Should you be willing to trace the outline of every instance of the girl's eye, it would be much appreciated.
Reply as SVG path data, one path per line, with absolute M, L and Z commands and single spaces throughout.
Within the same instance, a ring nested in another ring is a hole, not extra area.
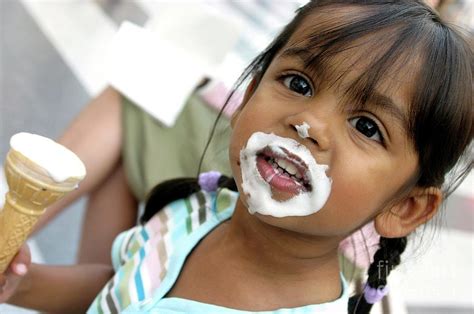
M 383 137 L 380 130 L 378 126 L 373 120 L 368 117 L 364 116 L 358 116 L 360 117 L 356 117 L 349 119 L 350 124 L 366 137 L 372 140 L 374 140 L 381 143 L 383 142 Z
M 313 93 L 311 85 L 303 76 L 295 74 L 288 74 L 290 75 L 285 75 L 283 78 L 283 84 L 289 89 L 293 91 L 306 97 L 311 97 Z

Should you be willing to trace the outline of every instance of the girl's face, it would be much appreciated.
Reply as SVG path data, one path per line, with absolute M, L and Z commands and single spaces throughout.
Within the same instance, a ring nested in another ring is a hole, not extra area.
M 257 218 L 264 222 L 275 226 L 307 235 L 343 237 L 360 227 L 386 208 L 388 203 L 399 190 L 414 174 L 417 168 L 417 156 L 406 134 L 408 83 L 395 84 L 401 88 L 390 89 L 391 80 L 381 84 L 377 102 L 358 111 L 342 106 L 343 92 L 336 86 L 328 87 L 318 80 L 318 73 L 305 69 L 303 61 L 288 49 L 305 38 L 304 22 L 300 31 L 295 32 L 289 42 L 274 59 L 262 78 L 257 87 L 250 86 L 241 110 L 233 119 L 233 130 L 229 152 L 231 165 L 234 177 L 239 188 L 241 204 L 247 204 L 247 196 L 242 189 L 242 171 L 240 163 L 240 152 L 246 145 L 249 138 L 256 132 L 272 133 L 278 136 L 295 140 L 306 147 L 319 164 L 328 165 L 327 175 L 332 179 L 331 192 L 327 201 L 320 211 L 308 216 L 277 218 L 270 216 L 255 214 Z M 284 201 L 295 196 L 270 185 L 273 200 Z M 308 137 L 304 138 L 298 135 L 296 127 L 305 123 L 309 124 Z M 361 70 L 354 66 L 350 73 L 346 75 L 347 80 L 358 75 Z M 343 63 L 351 58 L 349 53 L 339 57 Z M 247 210 L 238 206 L 236 210 Z

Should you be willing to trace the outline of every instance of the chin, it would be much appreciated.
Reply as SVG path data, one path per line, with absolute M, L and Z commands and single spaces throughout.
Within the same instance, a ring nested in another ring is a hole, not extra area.
M 314 235 L 309 233 L 303 225 L 303 219 L 306 219 L 306 217 L 296 216 L 289 216 L 280 218 L 269 215 L 264 215 L 256 212 L 253 216 L 254 216 L 261 222 L 269 226 L 274 227 L 282 231 L 286 231 L 302 235 Z

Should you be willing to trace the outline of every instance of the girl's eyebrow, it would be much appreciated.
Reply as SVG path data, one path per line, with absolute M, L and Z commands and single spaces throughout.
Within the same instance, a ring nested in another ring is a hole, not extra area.
M 403 112 L 400 108 L 400 106 L 396 105 L 392 98 L 388 96 L 382 94 L 376 91 L 373 91 L 371 97 L 370 102 L 375 109 L 387 112 L 391 116 L 395 118 L 403 128 L 405 132 L 408 130 L 409 124 L 408 117 Z
M 298 57 L 303 64 L 307 64 L 309 60 L 308 54 L 308 50 L 303 48 L 295 47 L 292 47 L 285 49 L 282 53 L 280 57 L 283 58 L 291 58 Z

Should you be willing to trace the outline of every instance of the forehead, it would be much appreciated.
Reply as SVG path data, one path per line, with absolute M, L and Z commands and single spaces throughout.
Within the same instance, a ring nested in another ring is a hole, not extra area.
M 353 6 L 329 6 L 312 13 L 305 17 L 289 39 L 287 43 L 279 52 L 276 59 L 281 61 L 292 58 L 300 62 L 304 68 L 318 80 L 318 84 L 336 88 L 346 97 L 347 102 L 357 107 L 361 107 L 369 103 L 380 95 L 385 95 L 396 100 L 398 104 L 408 110 L 411 96 L 419 69 L 420 60 L 417 45 L 409 45 L 409 41 L 401 35 L 400 27 L 395 25 L 377 30 L 370 26 L 373 13 L 370 9 Z

